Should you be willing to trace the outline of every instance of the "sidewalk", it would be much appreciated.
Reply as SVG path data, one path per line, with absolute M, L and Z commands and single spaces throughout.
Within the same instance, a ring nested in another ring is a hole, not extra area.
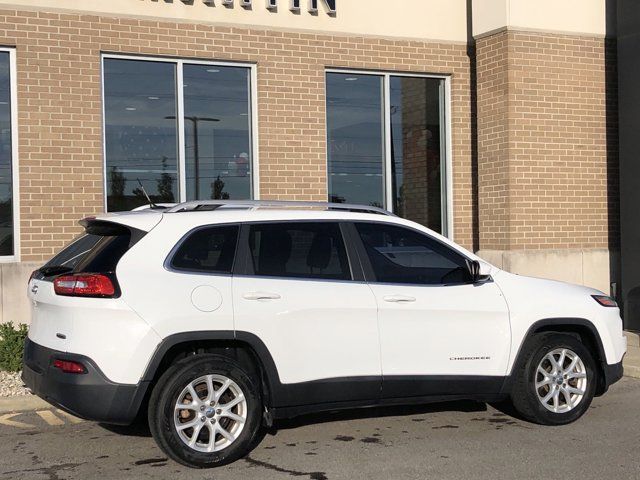
M 625 334 L 627 338 L 628 349 L 624 359 L 624 375 L 629 377 L 640 378 L 640 334 L 626 331 Z

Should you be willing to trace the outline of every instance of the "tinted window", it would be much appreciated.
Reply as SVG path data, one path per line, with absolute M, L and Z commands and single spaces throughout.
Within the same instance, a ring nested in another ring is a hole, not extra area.
M 191 233 L 187 239 L 181 243 L 171 262 L 171 266 L 176 269 L 212 273 L 232 273 L 239 227 L 234 225 L 203 228 Z
M 250 225 L 249 243 L 253 264 L 254 274 L 259 275 L 270 276 L 346 280 L 351 278 L 346 251 L 338 223 L 301 223 L 294 222 L 289 223 Z
M 85 258 L 102 237 L 97 235 L 92 235 L 84 234 L 71 243 L 44 265 L 44 267 L 49 267 L 56 266 L 65 267 L 72 269 Z
M 363 242 L 374 271 L 376 281 L 390 283 L 421 284 L 444 284 L 465 283 L 471 280 L 464 258 L 451 249 L 421 233 L 402 227 L 377 223 L 356 223 L 356 227 Z
M 104 273 L 111 272 L 115 272 L 116 266 L 119 261 L 131 246 L 131 233 L 128 232 L 124 234 L 111 236 L 102 236 L 99 240 L 91 249 L 74 267 L 74 273 L 91 272 L 99 272 Z
M 122 257 L 133 245 L 131 231 L 125 228 L 109 229 L 103 226 L 103 230 L 110 234 L 84 234 L 75 240 L 38 270 L 39 278 L 48 278 L 67 273 L 108 273 L 115 272 L 118 263 Z

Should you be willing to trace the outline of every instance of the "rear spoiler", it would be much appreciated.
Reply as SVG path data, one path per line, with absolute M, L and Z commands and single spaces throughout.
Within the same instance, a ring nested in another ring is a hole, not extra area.
M 84 227 L 86 233 L 91 235 L 108 236 L 131 235 L 131 241 L 130 246 L 132 246 L 148 233 L 148 232 L 131 226 L 111 221 L 104 220 L 93 217 L 87 217 L 77 222 Z

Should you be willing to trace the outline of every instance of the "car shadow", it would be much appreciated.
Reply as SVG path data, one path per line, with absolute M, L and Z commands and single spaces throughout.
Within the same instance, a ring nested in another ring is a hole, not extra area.
M 298 428 L 311 425 L 362 419 L 392 417 L 402 417 L 442 412 L 482 412 L 487 411 L 487 404 L 475 401 L 453 401 L 437 403 L 403 406 L 372 407 L 321 412 L 303 415 L 290 419 L 276 420 L 271 428 L 263 429 L 263 435 L 276 435 L 278 431 Z M 99 423 L 99 427 L 119 435 L 137 437 L 152 437 L 145 416 L 141 415 L 132 425 L 115 425 Z M 494 407 L 502 411 L 499 404 Z M 509 415 L 513 415 L 504 411 Z
M 308 414 L 290 419 L 275 420 L 273 427 L 268 429 L 270 434 L 274 434 L 278 431 L 292 429 L 310 425 L 361 419 L 419 415 L 442 412 L 482 412 L 487 411 L 487 404 L 476 401 L 464 401 L 463 400 L 428 404 L 361 408 L 348 410 L 330 411 Z

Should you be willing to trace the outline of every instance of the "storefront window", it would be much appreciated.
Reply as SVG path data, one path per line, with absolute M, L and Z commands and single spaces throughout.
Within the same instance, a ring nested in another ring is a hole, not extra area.
M 440 96 L 439 92 L 441 80 L 429 78 L 397 77 L 392 76 L 390 80 L 391 124 L 391 143 L 392 207 L 395 214 L 422 224 L 438 232 L 442 232 L 442 190 L 441 185 Z
M 169 63 L 127 60 L 105 59 L 104 72 L 105 121 L 106 125 L 105 137 L 107 188 L 107 211 L 130 210 L 147 202 L 140 184 L 154 202 L 175 202 L 178 196 L 177 173 L 178 158 L 177 154 L 176 99 L 175 91 L 176 77 L 176 65 Z
M 10 53 L 6 51 L 0 51 L 0 257 L 14 256 L 14 215 L 13 192 L 13 152 L 12 145 L 11 98 L 11 70 Z
M 206 199 L 251 199 L 251 166 L 250 93 L 250 77 L 248 68 L 204 65 L 184 65 L 184 115 L 187 192 L 187 200 Z
M 250 68 L 207 64 L 194 64 L 183 62 L 125 59 L 108 57 L 104 59 L 104 97 L 107 207 L 108 211 L 130 210 L 147 203 L 145 191 L 155 203 L 171 203 L 189 200 L 222 199 L 247 199 L 252 197 L 251 79 Z
M 442 120 L 444 79 L 401 75 L 328 72 L 327 77 L 327 109 L 329 200 L 335 202 L 364 204 L 383 207 L 401 216 L 422 224 L 436 231 L 445 233 L 445 192 L 443 186 L 445 162 Z
M 382 207 L 384 203 L 384 121 L 383 98 L 383 78 L 378 76 L 335 73 L 327 73 L 327 95 L 328 169 L 330 201 L 340 203 L 355 203 Z

